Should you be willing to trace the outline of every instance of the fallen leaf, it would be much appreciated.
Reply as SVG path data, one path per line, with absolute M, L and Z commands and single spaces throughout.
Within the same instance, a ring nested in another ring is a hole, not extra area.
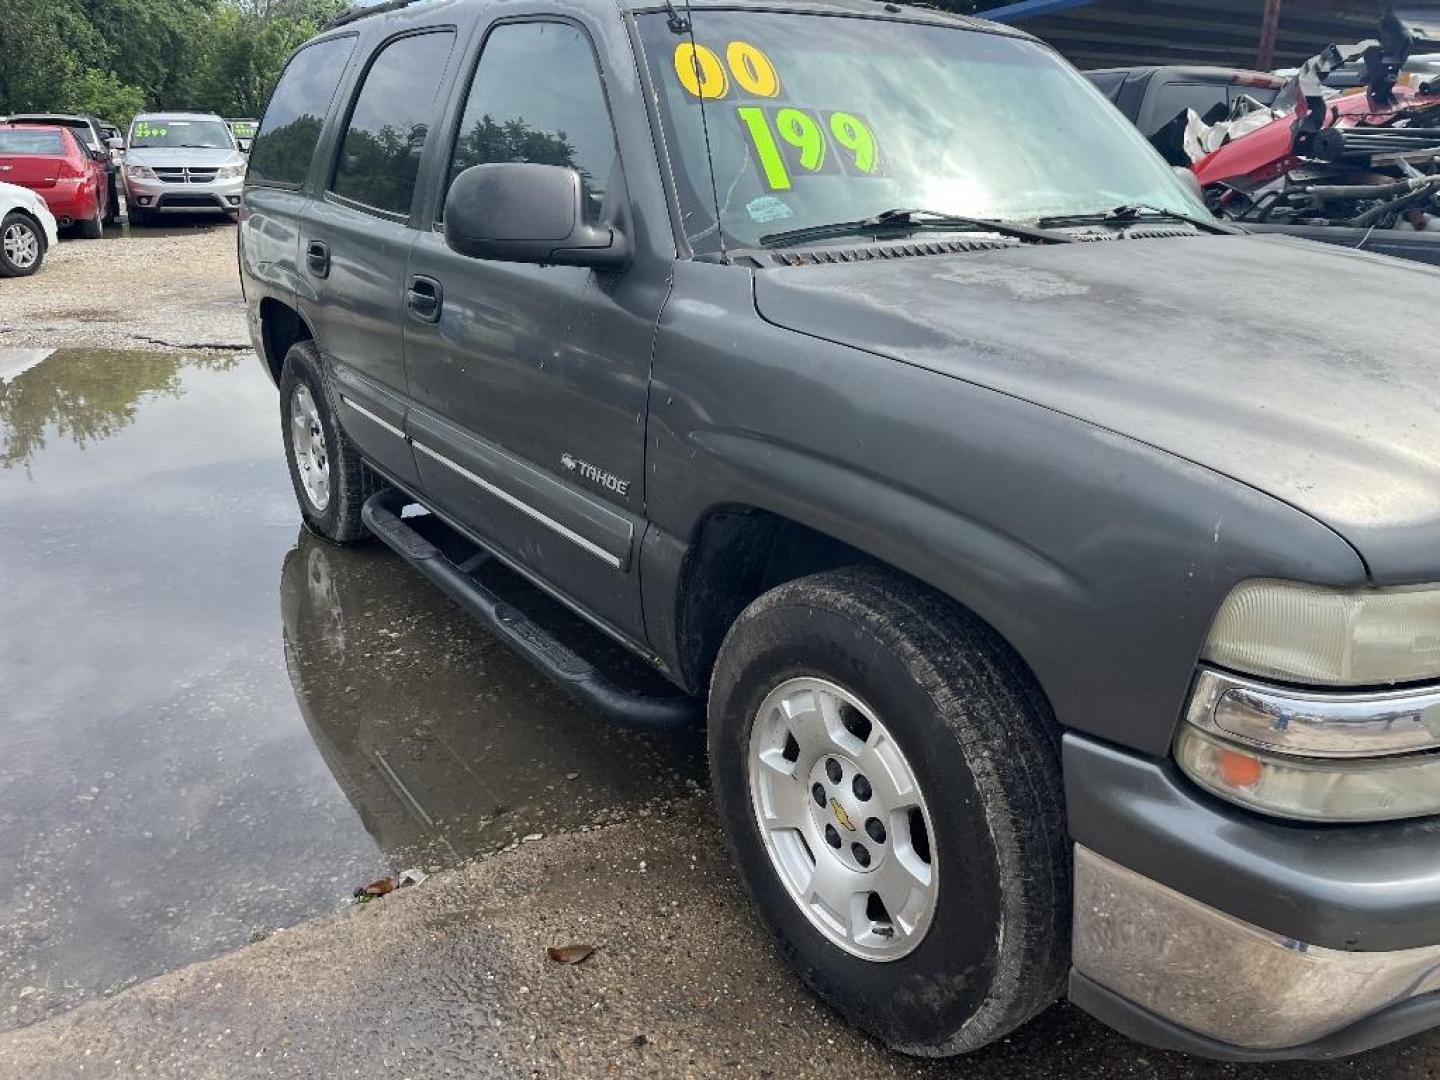
M 559 947 L 551 947 L 547 949 L 547 954 L 551 960 L 561 964 L 574 965 L 581 963 L 592 955 L 596 950 L 595 946 L 586 944 L 575 944 Z
M 398 888 L 400 884 L 399 877 L 394 875 L 378 880 L 355 890 L 354 897 L 373 897 L 382 896 Z

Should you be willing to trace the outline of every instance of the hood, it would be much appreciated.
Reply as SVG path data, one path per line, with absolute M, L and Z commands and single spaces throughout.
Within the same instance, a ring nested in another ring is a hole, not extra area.
M 756 304 L 762 317 L 785 328 L 864 349 L 1003 392 L 1140 440 L 1270 493 L 1329 525 L 1358 549 L 1378 583 L 1440 579 L 1440 357 L 1431 319 L 1440 290 L 1440 269 L 1281 236 L 1209 236 L 1019 247 L 979 253 L 767 269 L 756 273 Z
M 124 161 L 128 164 L 155 167 L 175 167 L 214 168 L 225 165 L 245 164 L 245 157 L 236 150 L 228 148 L 200 149 L 165 147 L 143 147 L 127 150 Z

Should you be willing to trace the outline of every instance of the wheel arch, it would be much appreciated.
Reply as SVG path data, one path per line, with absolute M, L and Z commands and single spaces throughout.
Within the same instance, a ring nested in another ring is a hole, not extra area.
M 674 601 L 675 660 L 684 683 L 694 694 L 704 692 L 726 634 L 744 609 L 762 594 L 800 577 L 848 566 L 874 566 L 933 592 L 982 621 L 1011 651 L 1049 703 L 1049 697 L 1037 667 L 1018 645 L 1004 618 L 995 618 L 995 608 L 945 580 L 926 574 L 786 515 L 756 505 L 732 502 L 712 507 L 697 522 L 687 548 Z M 924 551 L 924 545 L 916 543 L 909 546 Z
M 285 356 L 293 345 L 300 341 L 314 340 L 313 331 L 295 308 L 274 297 L 264 297 L 260 302 L 261 341 L 264 352 L 264 360 L 274 382 L 278 385 L 283 374 Z
M 48 252 L 50 244 L 43 224 L 36 215 L 24 206 L 17 205 L 0 215 L 0 220 L 13 214 L 24 218 L 34 226 L 41 245 L 42 253 Z

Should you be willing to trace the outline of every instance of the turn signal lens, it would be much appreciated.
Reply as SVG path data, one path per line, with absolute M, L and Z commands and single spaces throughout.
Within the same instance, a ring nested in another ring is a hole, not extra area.
M 1235 670 L 1304 684 L 1370 686 L 1440 679 L 1440 589 L 1430 586 L 1383 589 L 1335 589 L 1278 580 L 1258 579 L 1239 584 L 1225 600 L 1212 626 L 1203 656 L 1212 663 Z
M 1440 813 L 1440 753 L 1430 752 L 1359 761 L 1292 757 L 1246 750 L 1185 723 L 1181 725 L 1175 746 L 1175 757 L 1182 770 L 1196 783 L 1217 796 L 1262 813 L 1283 818 L 1323 822 L 1362 822 L 1400 819 Z

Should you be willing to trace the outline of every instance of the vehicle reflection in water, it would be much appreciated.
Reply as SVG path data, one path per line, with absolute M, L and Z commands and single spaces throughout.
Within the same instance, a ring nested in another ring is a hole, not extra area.
M 0 865 L 11 871 L 0 882 L 0 1031 L 32 1022 L 117 987 L 241 945 L 251 937 L 348 903 L 353 887 L 410 865 L 443 865 L 529 835 L 623 814 L 657 813 L 657 801 L 688 793 L 702 776 L 699 738 L 648 738 L 614 729 L 571 703 L 383 548 L 335 549 L 302 533 L 281 446 L 275 389 L 252 356 L 0 348 Z
M 339 549 L 302 530 L 296 546 L 285 557 L 280 586 L 286 662 L 302 714 L 327 765 L 393 866 L 443 862 L 499 848 L 529 835 L 602 823 L 621 814 L 653 812 L 659 803 L 695 791 L 704 775 L 703 740 L 698 732 L 655 734 L 621 730 L 582 710 L 380 547 Z

